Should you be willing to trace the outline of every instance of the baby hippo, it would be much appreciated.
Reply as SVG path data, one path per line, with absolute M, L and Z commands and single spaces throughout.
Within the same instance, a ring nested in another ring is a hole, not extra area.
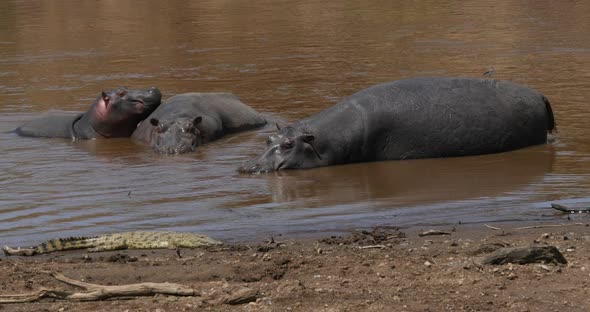
M 131 139 L 139 143 L 149 145 L 157 152 L 175 154 L 193 152 L 198 146 L 220 138 L 227 134 L 253 129 L 264 125 L 268 122 L 256 111 L 243 103 L 234 95 L 230 93 L 186 93 L 171 97 L 166 101 L 138 126 Z

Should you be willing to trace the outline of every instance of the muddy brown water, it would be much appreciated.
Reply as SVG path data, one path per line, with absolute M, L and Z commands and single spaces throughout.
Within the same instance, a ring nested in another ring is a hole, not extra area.
M 11 1 L 0 2 L 0 244 L 23 245 L 58 236 L 83 235 L 132 230 L 173 230 L 201 232 L 225 240 L 253 240 L 279 235 L 319 235 L 378 225 L 410 227 L 464 223 L 499 223 L 507 221 L 564 221 L 565 217 L 547 209 L 552 201 L 583 207 L 590 205 L 590 125 L 590 23 L 590 2 L 584 1 L 304 1 L 83 1 Z M 266 136 L 276 130 L 271 127 L 227 137 L 190 154 L 171 156 L 157 154 L 126 139 L 78 141 L 18 137 L 9 131 L 48 112 L 85 111 L 99 91 L 123 85 L 135 88 L 158 86 L 166 97 L 183 92 L 233 91 L 246 103 L 280 123 L 287 124 L 327 108 L 345 96 L 377 83 L 415 76 L 479 76 L 492 65 L 498 78 L 526 84 L 544 93 L 553 103 L 560 139 L 555 143 L 501 154 L 472 157 L 355 164 L 255 176 L 239 175 L 235 168 L 262 150 Z

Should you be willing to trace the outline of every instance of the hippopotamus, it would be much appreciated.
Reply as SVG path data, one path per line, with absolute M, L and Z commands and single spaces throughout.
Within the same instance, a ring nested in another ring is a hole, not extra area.
M 546 143 L 548 134 L 555 126 L 553 114 L 549 101 L 544 95 L 528 87 L 507 81 L 491 79 L 459 78 L 442 77 L 438 78 L 415 78 L 400 80 L 372 86 L 347 97 L 328 109 L 281 129 L 268 137 L 265 151 L 257 158 L 242 165 L 238 171 L 245 173 L 262 173 L 287 169 L 309 168 L 359 162 L 476 155 L 509 151 L 533 145 Z
M 56 116 L 48 116 L 33 120 L 19 127 L 15 131 L 18 135 L 33 137 L 55 137 L 70 138 L 74 140 L 83 139 L 129 137 L 140 122 L 152 113 L 161 103 L 161 91 L 154 87 L 143 90 L 130 90 L 124 87 L 120 87 L 114 90 L 103 91 L 86 112 L 74 115 Z
M 266 119 L 253 109 L 240 101 L 238 97 L 230 93 L 186 93 L 173 96 L 166 101 L 138 126 L 132 136 L 132 140 L 144 144 L 149 145 L 157 152 L 174 154 L 190 152 L 194 151 L 198 146 L 220 138 L 226 134 L 252 129 L 263 126 L 267 123 Z

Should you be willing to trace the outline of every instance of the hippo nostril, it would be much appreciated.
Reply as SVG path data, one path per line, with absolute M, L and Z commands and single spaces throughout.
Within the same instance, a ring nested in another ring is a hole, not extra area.
M 105 104 L 105 106 L 108 106 L 110 99 L 110 97 L 104 92 L 102 92 L 102 98 Z

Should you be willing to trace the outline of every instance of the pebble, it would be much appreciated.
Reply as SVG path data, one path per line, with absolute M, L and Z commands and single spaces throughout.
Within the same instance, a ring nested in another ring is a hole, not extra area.
M 514 273 L 510 273 L 507 277 L 509 280 L 513 280 L 517 278 L 517 277 Z
M 542 264 L 538 266 L 540 267 L 540 268 L 546 271 L 551 271 L 551 269 L 546 265 Z

